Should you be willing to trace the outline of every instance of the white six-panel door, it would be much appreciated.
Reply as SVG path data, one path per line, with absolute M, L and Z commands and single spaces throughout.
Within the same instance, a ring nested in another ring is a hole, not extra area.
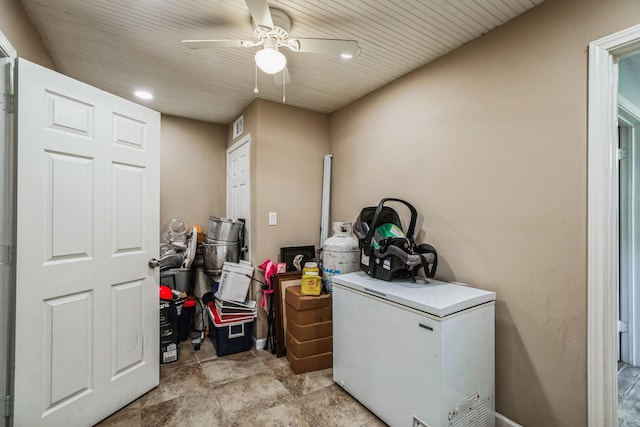
M 148 260 L 158 256 L 160 114 L 26 61 L 18 60 L 18 114 L 16 312 L 14 423 L 19 426 L 86 426 L 97 422 L 157 385 L 159 378 L 158 272 L 148 267 Z
M 245 246 L 249 249 L 244 258 L 251 261 L 250 247 L 251 211 L 250 200 L 251 196 L 250 187 L 250 135 L 247 135 L 232 146 L 227 149 L 227 217 L 234 219 L 240 218 L 245 219 Z

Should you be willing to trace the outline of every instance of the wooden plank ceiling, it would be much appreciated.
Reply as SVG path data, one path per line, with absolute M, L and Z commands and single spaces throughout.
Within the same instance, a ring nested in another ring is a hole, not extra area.
M 20 0 L 61 73 L 134 101 L 132 93 L 136 88 L 145 88 L 155 93 L 155 98 L 144 103 L 162 113 L 225 124 L 232 122 L 255 97 L 282 102 L 282 86 L 275 85 L 271 76 L 258 71 L 259 94 L 254 93 L 255 67 L 253 57 L 257 48 L 186 49 L 180 42 L 184 39 L 233 39 L 252 40 L 252 28 L 249 12 L 243 0 Z M 360 43 L 361 54 L 354 59 L 346 60 L 308 53 L 295 53 L 284 49 L 292 82 L 286 85 L 286 103 L 314 111 L 330 113 L 385 85 L 501 25 L 541 3 L 544 0 L 287 0 L 270 0 L 269 5 L 287 13 L 291 19 L 290 37 L 354 39 Z

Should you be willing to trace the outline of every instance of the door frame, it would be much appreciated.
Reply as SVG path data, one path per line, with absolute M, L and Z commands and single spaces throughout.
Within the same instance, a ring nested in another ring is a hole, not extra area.
M 0 194 L 4 211 L 0 225 L 2 229 L 0 245 L 0 250 L 8 260 L 0 271 L 0 333 L 3 337 L 0 341 L 0 360 L 5 360 L 0 365 L 0 426 L 9 426 L 11 422 L 11 412 L 12 406 L 11 397 L 13 386 L 13 376 L 10 368 L 13 364 L 13 322 L 14 314 L 12 301 L 15 297 L 15 264 L 13 254 L 15 246 L 15 193 L 14 185 L 15 181 L 14 154 L 15 147 L 13 121 L 14 113 L 5 111 L 6 129 L 5 135 L 0 136 L 0 164 L 3 164 L 4 182 L 4 188 L 0 188 Z M 0 58 L 9 58 L 10 63 L 14 64 L 17 57 L 17 51 L 0 30 Z M 14 83 L 11 71 L 7 84 L 9 93 L 13 96 L 14 92 Z M 5 99 L 5 103 L 11 102 Z
M 589 43 L 588 112 L 588 224 L 587 307 L 588 311 L 587 330 L 588 423 L 590 427 L 617 425 L 617 380 L 616 355 L 619 259 L 618 186 L 617 136 L 618 106 L 618 60 L 640 51 L 640 24 Z

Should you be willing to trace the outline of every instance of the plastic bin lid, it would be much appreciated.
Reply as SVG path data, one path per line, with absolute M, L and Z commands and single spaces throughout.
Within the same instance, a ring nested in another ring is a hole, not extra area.
M 234 316 L 230 316 L 229 319 L 221 319 L 216 307 L 209 305 L 207 308 L 210 318 L 216 327 L 229 326 L 234 326 L 245 323 L 251 322 L 257 317 L 254 315 L 250 316 L 242 315 Z

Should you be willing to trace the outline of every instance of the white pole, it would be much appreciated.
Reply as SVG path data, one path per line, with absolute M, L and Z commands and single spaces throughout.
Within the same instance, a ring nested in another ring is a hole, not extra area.
M 323 176 L 322 199 L 321 221 L 320 234 L 320 248 L 322 248 L 324 242 L 328 237 L 329 223 L 330 201 L 331 179 L 331 175 L 332 155 L 329 154 L 324 156 L 324 169 Z

